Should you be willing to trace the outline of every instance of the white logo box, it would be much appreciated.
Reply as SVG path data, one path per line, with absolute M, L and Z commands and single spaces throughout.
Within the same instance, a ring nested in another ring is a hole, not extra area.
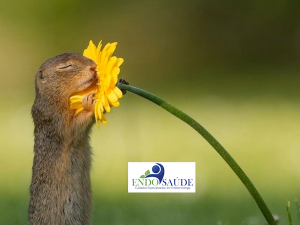
M 195 165 L 196 167 L 195 162 L 128 162 L 128 192 L 131 193 L 196 193 Z

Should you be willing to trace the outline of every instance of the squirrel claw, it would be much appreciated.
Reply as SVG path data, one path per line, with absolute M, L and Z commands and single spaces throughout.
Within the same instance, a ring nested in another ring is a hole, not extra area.
M 95 103 L 94 99 L 95 93 L 91 93 L 86 95 L 85 95 L 82 101 L 83 108 L 88 111 L 89 111 L 93 110 L 94 104 Z

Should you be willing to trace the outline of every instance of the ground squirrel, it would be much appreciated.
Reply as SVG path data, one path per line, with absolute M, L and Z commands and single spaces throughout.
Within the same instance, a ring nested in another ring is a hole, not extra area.
M 69 99 L 72 94 L 89 88 L 97 83 L 96 68 L 96 64 L 91 60 L 77 53 L 71 52 L 62 54 L 48 60 L 42 64 L 35 77 L 35 87 L 36 95 L 34 103 L 32 107 L 32 116 L 34 123 L 34 160 L 32 170 L 32 180 L 30 188 L 30 200 L 28 214 L 29 225 L 85 225 L 90 224 L 92 201 L 91 185 L 90 180 L 91 150 L 89 143 L 89 136 L 91 128 L 95 121 L 93 114 L 93 94 L 86 95 L 83 100 L 84 111 L 75 116 L 69 105 Z

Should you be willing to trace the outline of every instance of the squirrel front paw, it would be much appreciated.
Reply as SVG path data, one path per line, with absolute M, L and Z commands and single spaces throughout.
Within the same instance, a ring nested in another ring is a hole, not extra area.
M 83 108 L 88 111 L 92 111 L 94 107 L 95 101 L 94 96 L 95 98 L 95 93 L 91 93 L 86 95 L 85 95 L 82 101 Z

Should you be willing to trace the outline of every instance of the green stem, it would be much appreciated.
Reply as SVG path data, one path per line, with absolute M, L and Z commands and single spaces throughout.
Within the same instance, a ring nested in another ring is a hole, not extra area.
M 289 224 L 290 225 L 294 224 L 292 223 L 292 219 L 290 205 L 290 201 L 288 201 L 287 206 L 287 212 L 288 216 Z
M 120 89 L 129 91 L 147 99 L 160 106 L 189 125 L 193 128 L 213 147 L 226 162 L 239 178 L 245 186 L 254 199 L 263 214 L 269 225 L 277 225 L 269 209 L 259 193 L 251 181 L 245 173 L 237 163 L 219 142 L 203 127 L 199 123 L 189 116 L 176 108 L 162 99 L 150 93 L 138 88 L 128 85 L 121 83 L 116 84 Z

